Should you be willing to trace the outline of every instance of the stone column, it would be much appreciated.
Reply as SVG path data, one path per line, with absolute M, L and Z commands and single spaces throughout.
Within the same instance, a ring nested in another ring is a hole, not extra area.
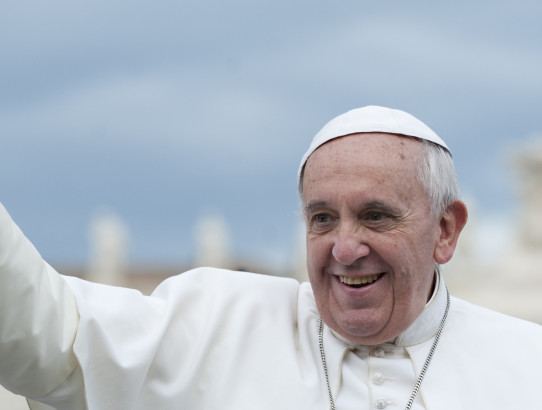
M 125 226 L 119 217 L 111 212 L 102 210 L 98 212 L 92 220 L 89 233 L 91 250 L 88 273 L 89 275 L 88 279 L 94 281 L 106 284 L 122 286 L 125 283 L 124 276 L 126 272 L 127 258 L 127 240 L 128 234 Z
M 205 267 L 229 268 L 231 264 L 230 249 L 231 242 L 229 230 L 225 219 L 217 214 L 208 213 L 199 217 L 196 223 L 194 234 L 196 247 L 194 265 L 197 267 L 207 266 Z

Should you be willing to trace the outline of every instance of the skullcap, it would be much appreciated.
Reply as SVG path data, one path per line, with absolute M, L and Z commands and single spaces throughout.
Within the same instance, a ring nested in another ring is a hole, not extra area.
M 354 109 L 347 112 L 336 117 L 327 123 L 316 135 L 313 139 L 309 148 L 304 155 L 301 161 L 298 171 L 298 185 L 301 181 L 299 179 L 304 165 L 311 154 L 319 147 L 330 140 L 355 133 L 376 132 L 405 135 L 430 141 L 441 146 L 450 152 L 450 150 L 444 141 L 432 130 L 425 124 L 413 116 L 405 112 L 400 110 L 377 106 L 368 106 L 360 108 Z

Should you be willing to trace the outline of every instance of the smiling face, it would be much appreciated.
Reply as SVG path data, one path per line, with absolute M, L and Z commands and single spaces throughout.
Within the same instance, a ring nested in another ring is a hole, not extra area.
M 376 133 L 364 133 L 333 139 L 317 149 L 309 158 L 305 167 L 303 185 L 303 203 L 307 228 L 307 266 L 318 309 L 325 322 L 342 336 L 353 342 L 363 344 L 378 344 L 392 339 L 408 328 L 422 311 L 432 292 L 435 266 L 435 255 L 441 233 L 440 218 L 431 214 L 429 200 L 416 175 L 421 153 L 421 144 L 418 140 L 390 134 Z

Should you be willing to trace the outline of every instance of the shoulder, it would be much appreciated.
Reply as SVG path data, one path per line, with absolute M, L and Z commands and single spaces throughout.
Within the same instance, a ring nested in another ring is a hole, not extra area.
M 171 288 L 176 289 L 180 288 L 193 287 L 197 289 L 205 289 L 206 292 L 212 292 L 219 291 L 223 293 L 236 293 L 241 292 L 245 293 L 248 290 L 265 293 L 274 292 L 298 292 L 299 284 L 296 280 L 289 278 L 273 276 L 241 271 L 204 267 L 191 270 L 172 277 L 166 280 L 157 288 L 153 294 L 155 296 L 162 294 Z
M 451 327 L 457 336 L 467 338 L 471 340 L 480 340 L 486 343 L 490 343 L 500 345 L 510 345 L 520 343 L 525 343 L 533 346 L 542 352 L 542 326 L 538 324 L 530 322 L 504 314 L 473 304 L 458 298 L 452 297 L 450 315 L 449 319 Z
M 289 310 L 294 309 L 297 303 L 300 284 L 293 279 L 247 272 L 234 271 L 214 268 L 200 268 L 191 270 L 165 280 L 153 293 L 152 297 L 162 299 L 170 305 L 183 304 L 189 304 L 193 307 L 200 306 L 206 310 L 215 308 L 220 311 L 220 306 L 227 305 L 230 312 L 235 309 L 254 309 L 259 310 L 284 308 Z
M 432 375 L 424 381 L 424 392 L 428 401 L 449 408 L 462 408 L 507 409 L 524 407 L 531 402 L 531 394 L 539 389 L 540 379 L 539 375 L 542 364 L 542 326 L 522 320 L 455 298 L 451 298 L 451 308 L 440 342 L 430 369 Z

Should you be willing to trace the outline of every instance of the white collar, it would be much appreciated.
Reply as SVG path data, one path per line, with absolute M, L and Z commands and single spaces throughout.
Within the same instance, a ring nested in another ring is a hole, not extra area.
M 435 277 L 435 288 L 432 296 L 421 313 L 411 325 L 402 333 L 397 337 L 394 343 L 397 346 L 410 346 L 425 342 L 435 336 L 446 310 L 447 300 L 447 292 L 445 283 L 438 268 Z

